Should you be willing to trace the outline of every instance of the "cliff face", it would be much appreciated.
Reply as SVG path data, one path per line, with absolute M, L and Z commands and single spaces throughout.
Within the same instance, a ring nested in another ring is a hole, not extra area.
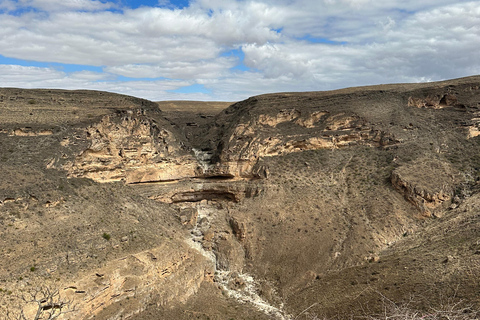
M 215 129 L 219 131 L 216 138 L 220 141 L 212 149 L 216 149 L 217 173 L 242 177 L 254 177 L 258 174 L 254 170 L 257 159 L 308 150 L 333 149 L 362 145 L 373 147 L 390 147 L 413 138 L 417 140 L 415 134 L 427 128 L 428 124 L 419 123 L 425 121 L 426 110 L 450 110 L 444 113 L 462 109 L 466 113 L 457 121 L 465 121 L 461 124 L 467 128 L 469 137 L 475 136 L 476 128 L 476 118 L 467 107 L 477 107 L 476 95 L 478 90 L 473 82 L 458 87 L 452 86 L 401 85 L 388 87 L 383 90 L 377 90 L 373 87 L 352 89 L 329 93 L 276 94 L 254 97 L 234 105 L 218 116 Z
M 171 126 L 164 120 L 158 122 L 147 115 L 147 111 L 141 110 L 129 110 L 112 115 L 104 116 L 99 123 L 87 127 L 83 134 L 84 138 L 89 144 L 88 148 L 84 150 L 71 161 L 61 167 L 68 172 L 70 177 L 85 177 L 100 182 L 124 181 L 129 183 L 155 182 L 177 180 L 196 176 L 199 164 L 193 155 L 189 153 L 184 143 L 169 130 Z M 65 144 L 69 143 L 67 137 Z
M 464 276 L 480 274 L 475 231 L 479 223 L 475 215 L 478 202 L 480 82 L 479 76 L 439 83 L 366 87 L 326 92 L 288 93 L 262 95 L 234 104 L 220 113 L 197 110 L 193 105 L 185 112 L 164 103 L 162 112 L 153 102 L 112 94 L 82 91 L 35 91 L 12 89 L 0 89 L 0 168 L 4 177 L 0 187 L 1 262 L 0 269 L 2 313 L 17 309 L 29 288 L 54 287 L 72 308 L 62 319 L 190 319 L 194 317 L 258 319 L 291 319 L 308 309 L 312 316 L 354 313 L 376 300 L 376 291 L 399 302 L 410 294 L 413 283 L 425 289 L 426 301 L 440 303 L 424 274 L 442 272 L 441 284 L 435 283 L 441 290 L 458 281 L 465 285 L 458 290 L 467 297 L 480 288 L 477 278 Z M 24 306 L 24 312 L 36 313 L 34 304 Z M 442 229 L 446 236 L 436 238 Z
M 83 274 L 81 278 L 68 287 L 64 296 L 77 302 L 77 309 L 68 317 L 79 319 L 86 319 L 94 317 L 107 318 L 114 318 L 120 315 L 124 317 L 133 317 L 145 309 L 147 305 L 154 303 L 159 306 L 165 306 L 174 302 L 179 303 L 185 302 L 190 296 L 196 293 L 203 281 L 212 281 L 213 273 L 213 268 L 209 262 L 196 251 L 181 245 L 175 247 L 168 243 L 161 246 L 133 254 L 111 261 L 101 268 L 89 273 Z
M 263 114 L 239 121 L 227 133 L 228 139 L 222 140 L 221 151 L 218 156 L 220 165 L 215 168 L 221 173 L 246 178 L 259 177 L 262 173 L 255 169 L 258 160 L 267 157 L 271 157 L 310 150 L 331 149 L 336 149 L 359 145 L 374 147 L 384 147 L 397 143 L 394 137 L 386 132 L 377 129 L 365 120 L 354 114 L 339 113 L 311 110 L 301 111 L 294 108 L 280 110 L 274 115 Z

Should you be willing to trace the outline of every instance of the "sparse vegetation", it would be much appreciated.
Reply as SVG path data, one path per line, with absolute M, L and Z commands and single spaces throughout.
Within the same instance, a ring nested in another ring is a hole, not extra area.
M 417 310 L 409 304 L 399 305 L 382 295 L 383 311 L 378 314 L 356 315 L 352 315 L 345 319 L 384 320 L 478 320 L 480 316 L 480 312 L 471 307 L 466 305 L 461 301 L 451 302 L 436 308 L 430 308 L 427 310 Z M 314 313 L 309 311 L 312 306 L 306 309 L 293 319 L 296 320 L 331 320 L 327 317 L 321 317 Z
M 422 311 L 416 310 L 408 305 L 400 306 L 390 300 L 386 300 L 383 314 L 364 316 L 363 319 L 374 320 L 479 320 L 480 312 L 473 310 L 471 306 L 464 306 L 462 302 L 459 302 L 445 305 L 438 308 L 432 308 L 426 311 Z
M 107 233 L 103 233 L 102 236 L 105 240 L 109 241 L 111 239 L 111 235 Z

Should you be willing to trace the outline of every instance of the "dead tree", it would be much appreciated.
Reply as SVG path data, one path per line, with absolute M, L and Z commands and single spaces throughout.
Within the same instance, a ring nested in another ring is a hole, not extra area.
M 64 314 L 75 311 L 75 306 L 73 305 L 71 300 L 65 300 L 61 298 L 58 289 L 53 290 L 48 287 L 37 288 L 31 289 L 16 296 L 17 307 L 10 306 L 6 311 L 6 320 L 53 320 Z M 33 305 L 34 314 L 25 315 L 25 310 L 28 305 Z

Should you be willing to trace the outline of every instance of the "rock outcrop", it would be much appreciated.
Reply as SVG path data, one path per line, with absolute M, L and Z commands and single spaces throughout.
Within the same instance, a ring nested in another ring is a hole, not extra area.
M 424 108 L 439 109 L 451 106 L 455 106 L 457 103 L 457 97 L 452 94 L 436 95 L 429 95 L 425 97 L 415 97 L 411 96 L 408 100 L 408 105 L 419 108 Z
M 245 121 L 239 121 L 228 132 L 222 141 L 217 165 L 211 168 L 211 174 L 224 175 L 229 175 L 233 177 L 252 178 L 257 178 L 267 175 L 266 168 L 257 166 L 258 160 L 264 157 L 270 157 L 311 150 L 328 149 L 337 149 L 359 145 L 364 145 L 372 147 L 388 147 L 399 142 L 393 135 L 385 131 L 377 129 L 371 124 L 357 115 L 340 112 L 318 110 L 302 112 L 294 108 L 281 110 L 275 115 L 261 114 L 257 117 L 252 117 Z
M 131 317 L 140 312 L 150 303 L 154 303 L 159 306 L 165 306 L 171 303 L 181 303 L 186 301 L 191 295 L 195 294 L 203 281 L 211 281 L 214 267 L 211 262 L 194 250 L 185 246 L 175 248 L 169 244 L 127 256 L 109 263 L 104 267 L 88 274 L 78 281 L 63 290 L 62 295 L 71 300 L 76 306 L 76 310 L 69 316 L 78 319 L 88 319 L 96 317 L 105 318 L 112 318 L 120 316 L 127 318 Z M 122 308 L 117 307 L 121 302 Z
M 403 165 L 393 171 L 391 178 L 392 184 L 398 191 L 402 193 L 407 200 L 417 207 L 422 214 L 428 217 L 433 215 L 438 216 L 443 216 L 442 212 L 449 207 L 452 201 L 456 184 L 460 181 L 458 173 L 450 164 L 436 160 L 422 159 L 415 163 Z
M 106 116 L 102 118 L 101 122 L 88 127 L 85 132 L 86 138 L 90 145 L 71 161 L 62 167 L 68 171 L 70 177 L 85 177 L 100 182 L 124 181 L 128 184 L 177 180 L 197 176 L 199 163 L 178 137 L 170 131 L 166 124 L 147 116 L 143 110 L 129 111 Z
M 185 181 L 170 185 L 159 186 L 154 184 L 152 185 L 139 186 L 143 194 L 149 198 L 158 201 L 171 204 L 187 202 L 193 203 L 202 201 L 229 202 L 237 203 L 247 198 L 256 197 L 262 193 L 264 189 L 264 185 L 245 181 L 225 180 L 205 179 L 207 180 L 199 179 L 191 181 Z

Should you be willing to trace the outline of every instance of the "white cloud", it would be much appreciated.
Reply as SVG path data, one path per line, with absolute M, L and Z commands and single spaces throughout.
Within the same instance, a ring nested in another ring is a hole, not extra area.
M 99 1 L 91 0 L 19 0 L 18 2 L 19 6 L 26 7 L 30 7 L 50 12 L 58 11 L 73 10 L 93 11 L 109 9 L 113 6 L 111 3 L 103 3 Z
M 75 72 L 70 74 L 51 68 L 30 67 L 14 65 L 0 65 L 0 87 L 42 88 L 80 89 L 101 90 L 125 94 L 142 97 L 153 100 L 162 100 L 166 97 L 178 97 L 181 95 L 169 91 L 174 90 L 191 85 L 192 83 L 187 81 L 173 80 L 141 81 L 122 81 L 124 82 L 113 81 L 112 75 L 85 71 L 79 72 Z
M 212 15 L 196 10 L 175 10 L 143 7 L 135 10 L 125 10 L 124 13 L 100 12 L 93 13 L 72 11 L 52 13 L 47 17 L 40 13 L 31 13 L 20 16 L 0 15 L 0 29 L 4 29 L 0 42 L 0 52 L 5 55 L 23 59 L 109 66 L 136 63 L 157 63 L 161 61 L 194 61 L 215 58 L 225 48 L 244 43 L 263 43 L 277 39 L 279 35 L 261 21 L 255 21 L 248 15 L 227 11 Z
M 166 7 L 160 8 L 143 7 L 112 12 L 104 10 L 115 5 L 107 2 L 83 0 L 21 0 L 16 3 L 9 0 L 3 0 L 0 6 L 0 46 L 0 55 L 28 60 L 98 66 L 103 68 L 103 73 L 87 72 L 67 73 L 53 69 L 0 65 L 0 86 L 11 86 L 87 88 L 137 95 L 157 100 L 175 97 L 184 99 L 193 95 L 172 93 L 171 90 L 194 84 L 203 84 L 212 94 L 196 94 L 197 98 L 232 100 L 266 92 L 285 91 L 323 90 L 355 85 L 418 81 L 422 79 L 438 80 L 480 73 L 480 1 L 444 0 L 381 0 L 196 0 L 184 9 Z M 231 69 L 240 61 L 234 56 L 225 57 L 221 54 L 240 47 L 245 55 L 245 65 L 256 72 L 243 72 Z M 133 78 L 167 78 L 172 80 L 138 81 L 114 81 L 118 75 Z M 44 12 L 33 11 L 12 15 L 7 13 L 22 5 L 38 8 Z M 344 41 L 343 46 L 300 39 L 308 35 L 320 41 Z
M 77 80 L 90 81 L 115 80 L 115 76 L 107 74 L 98 72 L 86 71 L 79 71 L 77 72 L 73 72 L 69 74 L 68 75 L 69 78 Z M 64 75 L 67 76 L 67 74 Z
M 0 11 L 3 10 L 8 11 L 6 12 L 14 11 L 17 7 L 15 2 L 11 0 L 0 0 Z
M 276 6 L 285 13 L 282 20 L 283 34 L 290 36 L 299 37 L 308 34 L 321 38 L 326 38 L 357 43 L 370 39 L 371 32 L 377 30 L 384 22 L 401 20 L 420 10 L 427 12 L 436 8 L 469 2 L 469 0 L 460 0 L 456 1 L 450 0 L 385 0 L 381 1 L 375 0 L 298 0 L 294 1 L 284 0 L 265 0 L 272 6 Z M 478 5 L 479 1 L 472 1 Z
M 480 6 L 477 1 L 463 4 L 457 4 L 411 15 L 399 23 L 391 24 L 388 31 L 367 30 L 369 34 L 374 35 L 375 41 L 367 44 L 355 43 L 339 46 L 335 46 L 290 40 L 283 43 L 260 45 L 248 45 L 244 47 L 246 64 L 259 70 L 268 78 L 274 78 L 283 75 L 302 81 L 306 79 L 323 79 L 334 87 L 352 85 L 405 81 L 410 81 L 424 77 L 439 79 L 467 75 L 480 66 L 478 55 L 480 48 Z M 313 81 L 310 87 L 315 87 L 315 80 Z
M 209 60 L 204 60 L 191 62 L 187 61 L 173 62 L 167 61 L 163 63 L 162 62 L 157 65 L 135 64 L 137 65 L 126 65 L 110 67 L 105 68 L 105 71 L 127 77 L 138 78 L 158 78 L 160 77 L 178 79 L 193 79 L 216 78 L 226 76 L 229 69 L 235 66 L 236 58 L 221 57 L 220 58 Z
M 65 74 L 56 70 L 52 69 L 41 68 L 35 67 L 29 67 L 14 65 L 0 65 L 0 86 L 11 87 L 34 87 L 42 84 L 48 82 L 56 82 L 61 79 L 65 76 Z

